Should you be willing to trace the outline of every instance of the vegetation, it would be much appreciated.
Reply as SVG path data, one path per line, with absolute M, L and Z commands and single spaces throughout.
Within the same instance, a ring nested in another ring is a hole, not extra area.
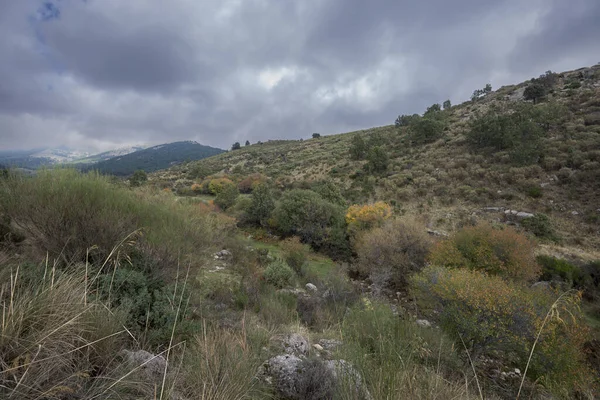
M 119 176 L 129 176 L 138 170 L 142 170 L 148 173 L 171 167 L 173 164 L 177 164 L 192 160 L 197 160 L 216 155 L 223 152 L 223 150 L 199 144 L 195 142 L 185 141 L 183 142 L 176 142 L 152 147 L 121 156 L 116 157 L 87 166 L 83 169 L 99 171 L 104 174 L 109 174 Z
M 256 373 L 266 360 L 284 353 L 277 339 L 293 332 L 308 338 L 310 351 L 294 380 L 299 398 L 359 399 L 370 398 L 598 398 L 598 354 L 600 279 L 596 206 L 600 179 L 597 128 L 585 120 L 596 112 L 597 77 L 590 70 L 543 77 L 551 82 L 543 101 L 523 103 L 519 95 L 531 82 L 487 92 L 476 101 L 452 106 L 433 104 L 420 116 L 399 116 L 397 125 L 303 141 L 267 141 L 149 175 L 147 183 L 139 187 L 93 173 L 81 174 L 71 170 L 47 170 L 31 177 L 12 171 L 0 175 L 0 301 L 4 310 L 0 335 L 0 398 L 195 398 L 210 399 L 279 398 L 277 391 Z M 535 158 L 519 158 L 519 141 L 532 131 L 536 139 L 524 147 L 535 148 Z M 146 365 L 129 358 L 139 348 L 152 357 Z M 419 129 L 430 124 L 443 128 L 431 137 Z M 536 219 L 524 218 L 514 210 L 532 212 Z M 548 232 L 560 237 L 560 246 L 548 238 Z
M 464 268 L 481 271 L 491 275 L 498 275 L 502 277 L 519 281 L 533 281 L 539 277 L 540 269 L 534 258 L 534 243 L 511 227 L 495 228 L 489 225 L 479 225 L 474 227 L 464 228 L 456 233 L 448 240 L 438 243 L 430 255 L 429 260 L 432 264 L 452 268 Z

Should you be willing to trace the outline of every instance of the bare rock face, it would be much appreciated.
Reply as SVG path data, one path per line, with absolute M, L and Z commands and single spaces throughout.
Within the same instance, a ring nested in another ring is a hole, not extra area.
M 318 290 L 317 286 L 311 283 L 307 283 L 305 286 L 305 287 L 307 291 L 312 293 L 316 293 Z
M 296 382 L 298 378 L 298 372 L 302 363 L 302 359 L 290 354 L 285 354 L 274 357 L 268 360 L 261 368 L 259 372 L 259 377 L 269 384 L 274 386 L 283 398 L 296 398 L 295 396 L 297 392 L 296 387 Z
M 278 344 L 285 354 L 298 356 L 303 357 L 308 355 L 310 350 L 310 346 L 309 342 L 306 338 L 301 335 L 297 333 L 289 333 L 291 334 L 281 335 L 275 336 L 272 340 L 279 343 Z

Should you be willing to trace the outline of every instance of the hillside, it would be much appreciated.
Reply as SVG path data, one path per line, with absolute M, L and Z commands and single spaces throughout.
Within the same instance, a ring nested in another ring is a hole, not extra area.
M 131 174 L 137 170 L 143 170 L 147 172 L 151 172 L 166 168 L 187 161 L 197 160 L 216 155 L 223 152 L 223 150 L 203 145 L 193 141 L 183 141 L 159 145 L 137 151 L 121 156 L 114 157 L 107 160 L 98 162 L 93 165 L 86 168 L 96 170 L 102 173 L 110 174 L 120 176 L 126 176 Z
M 188 171 L 199 169 L 203 175 L 227 175 L 239 181 L 252 174 L 259 173 L 268 176 L 277 188 L 309 187 L 318 181 L 329 180 L 339 186 L 346 200 L 353 204 L 382 200 L 391 204 L 397 214 L 419 215 L 432 229 L 452 231 L 474 218 L 502 220 L 506 209 L 546 214 L 561 237 L 561 243 L 591 249 L 600 247 L 600 116 L 600 66 L 552 75 L 547 95 L 534 102 L 525 100 L 523 95 L 527 87 L 544 81 L 544 77 L 493 91 L 474 101 L 468 101 L 439 112 L 439 118 L 446 126 L 435 140 L 421 140 L 411 126 L 386 126 L 302 141 L 278 140 L 253 145 L 157 173 L 154 178 L 165 186 L 172 185 L 175 189 L 184 190 L 204 178 L 191 179 Z M 496 121 L 503 115 L 511 115 L 516 107 L 522 106 L 539 116 L 538 126 L 544 125 L 543 131 L 533 147 L 540 151 L 533 160 L 516 161 L 517 149 L 526 147 L 524 143 L 500 149 L 474 146 L 468 137 L 474 122 L 484 117 Z M 349 152 L 359 136 L 367 147 L 380 147 L 389 160 L 384 171 L 370 171 L 368 155 L 353 158 Z

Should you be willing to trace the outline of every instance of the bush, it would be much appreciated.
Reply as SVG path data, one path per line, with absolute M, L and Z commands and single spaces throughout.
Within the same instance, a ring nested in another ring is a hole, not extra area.
M 142 185 L 147 182 L 148 178 L 146 172 L 142 170 L 138 170 L 133 173 L 129 180 L 131 186 L 134 187 L 138 187 Z
M 404 289 L 410 274 L 418 271 L 424 267 L 426 257 L 430 250 L 431 240 L 420 225 L 399 220 L 387 222 L 382 228 L 376 228 L 362 235 L 356 244 L 356 251 L 358 256 L 357 265 L 359 273 L 369 277 L 377 284 L 383 286 L 390 286 L 396 289 Z
M 389 162 L 389 158 L 385 150 L 380 146 L 376 146 L 369 149 L 367 156 L 367 164 L 365 165 L 366 169 L 372 173 L 381 173 L 387 170 Z
M 302 244 L 298 237 L 292 237 L 281 242 L 281 246 L 285 262 L 300 276 L 304 276 L 304 267 L 308 259 L 309 250 L 306 245 Z
M 234 185 L 226 185 L 217 195 L 214 200 L 214 203 L 218 206 L 223 210 L 227 209 L 234 205 L 236 201 L 239 194 L 237 187 Z
M 424 117 L 414 122 L 410 126 L 410 137 L 414 142 L 419 144 L 430 143 L 440 138 L 442 135 L 446 125 L 443 120 L 432 117 Z
M 470 129 L 467 134 L 467 139 L 472 146 L 479 148 L 490 148 L 496 151 L 508 151 L 513 162 L 524 165 L 537 162 L 541 153 L 540 139 L 543 132 L 542 126 L 538 122 L 532 105 L 519 105 L 508 109 L 500 108 L 492 108 L 488 112 L 473 119 Z
M 435 246 L 429 257 L 429 261 L 435 265 L 451 268 L 465 268 L 482 271 L 492 275 L 499 275 L 506 278 L 518 281 L 535 281 L 539 275 L 540 268 L 536 261 L 533 253 L 534 243 L 525 236 L 519 233 L 513 227 L 505 227 L 501 229 L 497 229 L 489 225 L 482 224 L 477 226 L 464 228 L 457 232 L 449 239 L 439 243 Z
M 580 297 L 575 293 L 566 293 L 559 297 L 556 293 L 546 290 L 533 290 L 495 276 L 490 276 L 482 272 L 463 269 L 449 269 L 431 266 L 413 278 L 411 283 L 418 300 L 432 304 L 441 325 L 448 334 L 470 347 L 473 359 L 480 356 L 499 357 L 506 364 L 518 367 L 524 372 L 533 343 L 538 340 L 527 374 L 532 380 L 539 380 L 547 386 L 575 391 L 588 386 L 591 378 L 581 350 L 588 333 L 579 310 Z
M 409 126 L 420 119 L 421 118 L 418 114 L 415 114 L 411 115 L 404 115 L 398 116 L 396 120 L 395 121 L 395 126 L 398 127 L 402 127 Z
M 312 187 L 312 190 L 319 194 L 323 199 L 333 204 L 345 207 L 347 203 L 342 194 L 340 190 L 338 185 L 331 181 L 323 181 L 316 184 Z
M 275 206 L 275 202 L 268 186 L 264 183 L 260 183 L 254 187 L 251 196 L 251 201 L 249 206 L 246 210 L 243 219 L 245 222 L 262 226 L 266 226 Z
M 217 178 L 210 180 L 210 181 L 208 185 L 209 190 L 211 194 L 216 195 L 217 195 L 223 191 L 226 187 L 230 187 L 231 186 L 235 187 L 235 185 L 230 179 L 226 178 Z
M 284 261 L 280 260 L 276 260 L 269 264 L 265 270 L 263 275 L 265 280 L 269 283 L 279 288 L 283 288 L 287 286 L 291 286 L 294 280 L 294 272 Z
M 567 283 L 571 286 L 582 288 L 584 283 L 584 274 L 580 267 L 574 265 L 562 259 L 544 255 L 539 255 L 536 259 L 542 268 L 542 273 L 539 280 L 546 281 L 560 280 Z
M 363 138 L 361 134 L 356 134 L 352 137 L 351 144 L 349 151 L 351 160 L 361 160 L 365 158 L 367 154 L 368 148 L 366 143 Z
M 273 214 L 274 221 L 279 231 L 285 235 L 298 235 L 302 241 L 310 244 L 317 248 L 323 245 L 333 228 L 344 225 L 344 221 L 343 208 L 333 204 L 323 199 L 320 195 L 315 192 L 310 190 L 295 189 L 284 193 Z
M 527 87 L 524 91 L 523 95 L 526 100 L 533 100 L 534 104 L 540 99 L 546 96 L 546 90 L 545 86 L 539 83 L 535 82 L 527 86 Z
M 391 217 L 392 213 L 391 207 L 385 202 L 380 201 L 372 204 L 362 205 L 353 205 L 348 208 L 345 218 L 350 234 L 356 237 L 359 233 L 376 227 L 380 227 L 383 223 Z
M 539 238 L 546 239 L 554 241 L 558 241 L 559 239 L 552 225 L 548 216 L 542 213 L 538 213 L 531 217 L 526 218 L 521 221 L 521 225 L 528 231 L 532 233 Z

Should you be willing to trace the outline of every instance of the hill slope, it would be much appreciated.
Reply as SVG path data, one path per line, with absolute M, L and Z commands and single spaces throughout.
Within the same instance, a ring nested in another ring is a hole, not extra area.
M 170 166 L 187 161 L 198 160 L 224 152 L 223 150 L 207 146 L 191 141 L 181 141 L 172 143 L 159 145 L 99 162 L 87 168 L 101 171 L 99 172 L 120 176 L 130 175 L 137 170 L 143 170 L 147 172 L 151 172 L 170 167 Z
M 317 181 L 330 180 L 338 184 L 349 203 L 360 203 L 381 200 L 391 203 L 397 213 L 418 215 L 434 229 L 452 230 L 476 217 L 495 219 L 503 218 L 505 209 L 547 214 L 565 243 L 576 245 L 599 246 L 600 241 L 600 66 L 552 75 L 552 84 L 546 96 L 534 103 L 523 98 L 526 88 L 541 80 L 503 87 L 482 97 L 438 112 L 446 125 L 439 137 L 429 141 L 416 137 L 412 126 L 387 126 L 303 141 L 273 141 L 249 146 L 190 164 L 175 167 L 157 174 L 153 179 L 176 182 L 175 188 L 188 187 L 194 182 L 186 172 L 197 167 L 209 174 L 228 175 L 238 180 L 253 173 L 267 175 L 278 188 L 309 187 Z M 527 107 L 528 112 L 537 115 L 536 126 L 523 125 L 518 127 L 520 134 L 512 148 L 493 149 L 474 146 L 470 134 L 476 121 L 487 121 L 489 127 L 500 126 L 502 135 L 510 128 L 502 118 L 520 112 L 520 107 Z M 366 148 L 379 146 L 390 161 L 382 172 L 372 172 L 368 159 L 353 159 L 349 151 L 358 137 L 364 140 Z M 537 157 L 520 162 L 514 155 L 525 154 L 528 130 L 542 127 L 543 131 L 539 140 L 531 145 Z

